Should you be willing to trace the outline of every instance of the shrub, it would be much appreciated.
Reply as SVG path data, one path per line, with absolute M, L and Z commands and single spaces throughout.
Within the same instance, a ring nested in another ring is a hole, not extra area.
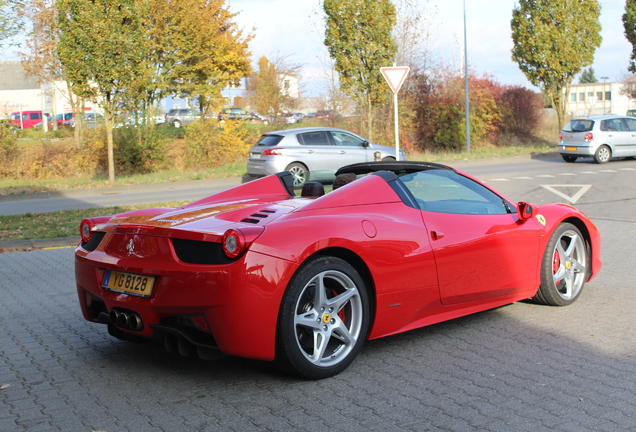
M 203 119 L 187 125 L 184 153 L 184 163 L 186 168 L 205 168 L 218 166 L 226 163 L 238 161 L 246 158 L 251 144 L 245 140 L 250 134 L 244 123 L 236 121 L 227 121 L 220 123 L 214 119 Z
M 115 164 L 118 174 L 129 174 L 146 173 L 154 171 L 162 167 L 165 159 L 165 150 L 164 145 L 165 139 L 155 127 L 148 127 L 142 125 L 135 127 L 127 126 L 113 130 L 114 152 Z
M 464 78 L 453 72 L 440 70 L 435 78 L 415 70 L 410 78 L 411 82 L 405 93 L 405 111 L 411 123 L 402 125 L 408 144 L 420 150 L 460 150 L 466 143 Z M 478 146 L 488 144 L 495 141 L 501 124 L 501 114 L 497 103 L 502 87 L 487 75 L 478 76 L 471 74 L 469 81 L 470 103 L 470 125 L 471 143 Z
M 502 115 L 501 130 L 505 133 L 514 135 L 520 137 L 531 137 L 536 133 L 541 124 L 542 118 L 543 99 L 541 95 L 523 87 L 509 87 L 502 93 L 499 105 Z
M 12 128 L 7 122 L 0 122 L 0 178 L 13 175 L 13 165 L 18 155 L 17 140 L 14 128 Z

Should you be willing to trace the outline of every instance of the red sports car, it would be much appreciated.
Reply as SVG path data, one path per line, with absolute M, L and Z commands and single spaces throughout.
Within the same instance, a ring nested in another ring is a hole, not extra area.
M 530 298 L 547 305 L 562 306 L 575 302 L 583 287 L 601 268 L 599 231 L 585 215 L 569 205 L 550 204 L 537 207 L 524 202 L 515 204 L 479 181 L 446 165 L 418 162 L 379 162 L 350 165 L 339 170 L 355 180 L 325 195 L 322 183 L 305 183 L 301 196 L 295 196 L 291 174 L 284 172 L 247 183 L 178 208 L 158 208 L 138 210 L 109 217 L 86 219 L 80 225 L 82 240 L 76 251 L 76 281 L 82 311 L 86 320 L 107 324 L 110 334 L 121 339 L 152 339 L 162 342 L 169 352 L 210 357 L 217 350 L 230 355 L 275 361 L 287 372 L 313 379 L 329 377 L 341 372 L 354 360 L 365 339 L 375 339 Z

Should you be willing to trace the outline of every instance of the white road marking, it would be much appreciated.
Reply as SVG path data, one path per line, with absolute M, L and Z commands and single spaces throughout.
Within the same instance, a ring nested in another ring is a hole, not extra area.
M 563 185 L 541 185 L 542 187 L 555 194 L 565 199 L 571 203 L 574 204 L 590 189 L 592 185 L 570 185 L 567 184 Z M 554 188 L 578 188 L 579 188 L 578 192 L 571 196 L 567 195 L 564 193 Z

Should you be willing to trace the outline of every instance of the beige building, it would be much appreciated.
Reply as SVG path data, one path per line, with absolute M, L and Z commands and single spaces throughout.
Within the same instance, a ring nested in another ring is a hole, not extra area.
M 593 115 L 610 114 L 625 115 L 629 109 L 636 109 L 636 100 L 630 98 L 622 91 L 625 85 L 623 82 L 601 82 L 597 83 L 575 84 L 570 86 L 569 92 L 566 96 L 567 100 L 566 114 L 572 117 L 580 117 Z

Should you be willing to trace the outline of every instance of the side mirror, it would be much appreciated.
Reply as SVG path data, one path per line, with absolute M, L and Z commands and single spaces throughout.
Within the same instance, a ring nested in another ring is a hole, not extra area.
M 536 210 L 534 206 L 529 203 L 525 202 L 519 202 L 517 206 L 517 213 L 520 219 L 525 220 L 529 219 L 536 215 Z

